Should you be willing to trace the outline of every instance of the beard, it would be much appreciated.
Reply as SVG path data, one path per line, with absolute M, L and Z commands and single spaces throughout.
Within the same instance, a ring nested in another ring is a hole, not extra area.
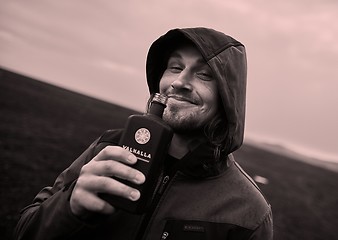
M 180 107 L 176 105 L 170 104 L 168 104 L 167 108 L 165 108 L 163 115 L 163 119 L 175 132 L 180 133 L 193 133 L 200 132 L 202 131 L 206 121 L 203 121 L 203 116 L 200 116 L 199 112 L 197 111 L 193 111 L 193 109 L 183 109 Z

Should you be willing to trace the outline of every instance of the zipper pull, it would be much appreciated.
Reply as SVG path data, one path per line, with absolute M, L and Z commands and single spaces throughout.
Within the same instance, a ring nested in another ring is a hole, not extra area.
M 160 194 L 162 194 L 164 190 L 166 185 L 168 182 L 170 178 L 167 174 L 163 179 L 160 187 L 158 191 L 158 194 L 162 195 Z

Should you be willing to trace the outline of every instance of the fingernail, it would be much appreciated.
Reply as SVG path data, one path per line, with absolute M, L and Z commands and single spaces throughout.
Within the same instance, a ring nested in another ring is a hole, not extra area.
M 130 194 L 130 199 L 134 201 L 138 200 L 140 196 L 140 195 L 139 191 L 132 191 Z
M 138 184 L 141 184 L 143 181 L 143 177 L 139 175 L 136 175 L 134 179 L 134 182 Z
M 128 162 L 133 163 L 134 163 L 138 160 L 137 159 L 134 155 L 130 154 L 128 157 Z

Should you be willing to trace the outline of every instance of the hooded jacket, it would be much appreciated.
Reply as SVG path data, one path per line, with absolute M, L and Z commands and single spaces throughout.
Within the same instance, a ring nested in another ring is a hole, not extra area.
M 204 59 L 210 67 L 217 82 L 218 88 L 226 115 L 226 121 L 228 125 L 228 137 L 226 141 L 226 145 L 230 154 L 241 146 L 243 141 L 245 120 L 246 92 L 247 68 L 245 46 L 233 38 L 215 30 L 206 28 L 187 28 L 185 29 L 175 29 L 171 30 L 154 42 L 150 47 L 147 58 L 146 69 L 148 85 L 150 93 L 158 92 L 159 88 L 159 82 L 164 71 L 170 53 L 183 41 L 189 40 L 199 51 L 202 55 Z
M 68 168 L 58 176 L 53 187 L 44 188 L 35 198 L 33 204 L 23 209 L 21 218 L 16 229 L 16 238 L 21 239 L 119 239 L 123 240 L 134 239 L 179 239 L 251 239 L 272 240 L 272 215 L 270 206 L 255 183 L 238 165 L 230 153 L 241 146 L 243 139 L 245 103 L 246 68 L 245 50 L 242 44 L 232 38 L 214 30 L 202 28 L 172 30 L 153 43 L 149 50 L 147 61 L 147 77 L 150 93 L 157 92 L 159 81 L 164 70 L 166 57 L 182 39 L 188 39 L 198 48 L 216 76 L 217 82 L 229 125 L 229 154 L 220 161 L 216 161 L 213 152 L 213 146 L 206 142 L 192 142 L 189 146 L 189 152 L 171 169 L 166 169 L 159 180 L 158 185 L 151 208 L 145 215 L 138 215 L 119 210 L 110 216 L 98 216 L 85 221 L 79 219 L 73 215 L 70 209 L 69 202 L 72 191 L 83 165 L 87 163 L 107 145 L 117 145 L 123 130 L 110 130 L 105 133 L 97 140 Z

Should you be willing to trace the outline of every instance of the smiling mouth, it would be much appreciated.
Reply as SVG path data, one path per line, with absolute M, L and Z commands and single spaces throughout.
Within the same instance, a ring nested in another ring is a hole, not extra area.
M 168 94 L 168 98 L 171 98 L 177 101 L 186 102 L 193 104 L 197 104 L 197 102 L 190 98 L 189 98 L 179 95 L 170 94 L 169 96 Z

